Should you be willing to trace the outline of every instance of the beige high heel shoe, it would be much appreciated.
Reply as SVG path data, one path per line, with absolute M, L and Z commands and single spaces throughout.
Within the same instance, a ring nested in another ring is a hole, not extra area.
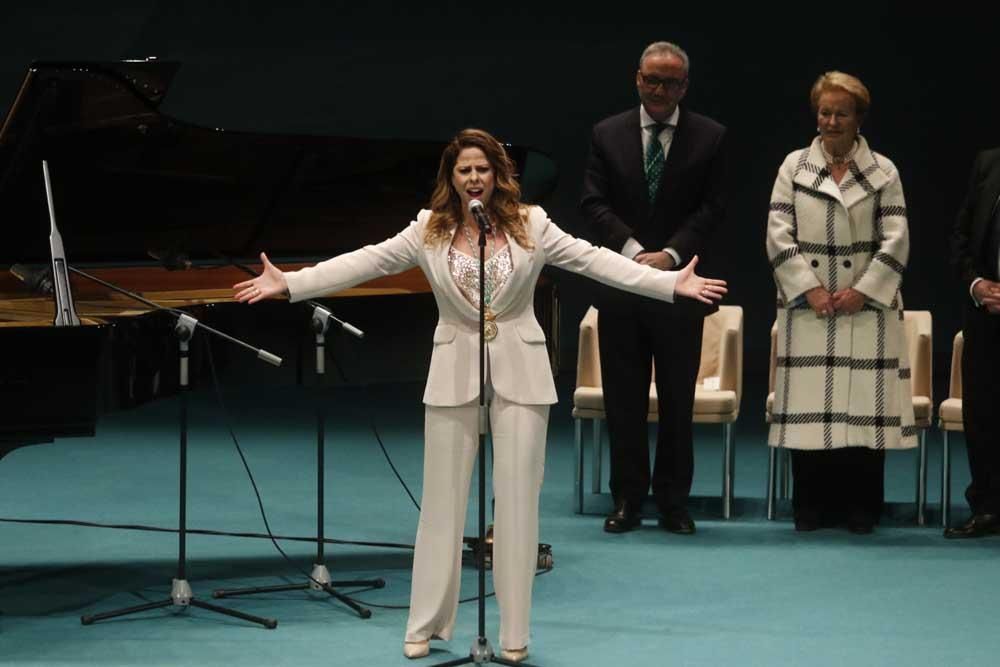
M 425 641 L 409 642 L 404 642 L 404 647 L 403 652 L 404 656 L 410 659 L 415 659 L 424 657 L 429 654 L 429 640 L 423 640 Z
M 500 658 L 514 662 L 523 662 L 528 656 L 527 646 L 519 649 L 501 649 Z

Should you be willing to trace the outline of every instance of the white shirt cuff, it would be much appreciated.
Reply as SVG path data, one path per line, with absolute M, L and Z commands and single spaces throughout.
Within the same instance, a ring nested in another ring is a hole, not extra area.
M 973 301 L 977 307 L 982 305 L 976 298 L 973 291 L 976 284 L 985 279 L 981 277 L 977 277 L 979 278 L 974 279 L 970 285 L 969 289 L 969 293 L 970 297 Z
M 633 238 L 629 237 L 625 243 L 620 253 L 624 256 L 630 259 L 634 259 L 636 255 L 644 251 L 643 246 Z
M 674 267 L 680 267 L 681 263 L 681 259 L 678 253 L 672 248 L 663 248 L 663 251 L 670 255 L 674 261 Z

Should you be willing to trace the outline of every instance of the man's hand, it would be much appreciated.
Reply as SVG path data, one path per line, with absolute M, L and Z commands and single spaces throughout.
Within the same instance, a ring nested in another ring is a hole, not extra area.
M 831 297 L 835 311 L 842 314 L 852 315 L 858 312 L 863 306 L 866 298 L 864 294 L 852 288 L 848 288 L 835 292 Z
M 977 282 L 972 290 L 974 296 L 977 302 L 991 314 L 1000 314 L 1000 283 L 984 279 Z
M 674 259 L 670 254 L 664 251 L 656 252 L 642 252 L 636 255 L 634 259 L 638 263 L 662 270 L 671 270 L 674 266 Z

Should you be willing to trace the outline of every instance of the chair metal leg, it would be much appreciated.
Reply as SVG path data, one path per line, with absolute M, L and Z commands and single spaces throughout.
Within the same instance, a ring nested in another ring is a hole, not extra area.
M 724 440 L 723 453 L 723 487 L 722 491 L 723 507 L 723 518 L 728 520 L 731 516 L 733 500 L 734 478 L 734 466 L 735 462 L 734 451 L 734 435 L 735 431 L 733 423 L 727 423 L 723 425 L 723 436 Z
M 918 435 L 919 443 L 917 455 L 917 487 L 916 492 L 917 522 L 919 526 L 924 526 L 926 522 L 925 512 L 926 506 L 927 474 L 926 429 L 921 428 Z
M 782 499 L 788 499 L 790 496 L 790 484 L 791 472 L 790 451 L 786 449 L 781 449 L 781 460 L 780 493 L 779 497 Z
M 767 519 L 772 522 L 775 517 L 775 501 L 777 477 L 777 458 L 778 452 L 777 448 L 769 446 L 768 474 L 767 479 L 767 490 L 766 494 L 767 500 Z
M 949 527 L 950 521 L 951 488 L 950 457 L 950 451 L 949 432 L 943 429 L 942 467 L 941 468 L 942 479 L 941 486 L 941 504 L 942 526 L 945 530 Z
M 583 514 L 584 461 L 582 435 L 582 418 L 574 418 L 574 441 L 575 449 L 573 499 L 576 508 L 575 510 L 577 514 Z
M 593 419 L 592 459 L 592 493 L 597 494 L 601 494 L 602 482 L 602 431 L 601 420 L 598 418 Z

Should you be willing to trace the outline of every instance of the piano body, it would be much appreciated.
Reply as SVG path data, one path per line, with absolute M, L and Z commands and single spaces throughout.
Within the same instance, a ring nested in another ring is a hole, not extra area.
M 428 201 L 443 142 L 263 134 L 199 127 L 158 111 L 180 64 L 152 59 L 109 63 L 40 62 L 31 65 L 0 129 L 0 210 L 4 241 L 0 250 L 0 341 L 5 352 L 0 374 L 0 458 L 17 447 L 65 437 L 93 435 L 99 413 L 128 408 L 177 392 L 176 345 L 169 334 L 174 319 L 74 275 L 70 278 L 80 327 L 53 327 L 54 299 L 32 292 L 8 270 L 15 264 L 41 269 L 49 265 L 49 222 L 40 162 L 47 159 L 51 175 L 56 213 L 69 263 L 163 305 L 199 312 L 242 308 L 231 301 L 231 285 L 246 277 L 228 258 L 241 258 L 252 265 L 260 248 L 284 268 L 295 268 L 392 236 Z M 556 170 L 550 158 L 538 152 L 511 145 L 527 201 L 538 201 L 554 188 Z M 418 269 L 336 294 L 336 298 L 429 293 L 429 286 Z M 543 327 L 555 333 L 557 324 L 553 284 L 545 282 L 536 298 Z M 184 263 L 192 270 L 167 270 Z

